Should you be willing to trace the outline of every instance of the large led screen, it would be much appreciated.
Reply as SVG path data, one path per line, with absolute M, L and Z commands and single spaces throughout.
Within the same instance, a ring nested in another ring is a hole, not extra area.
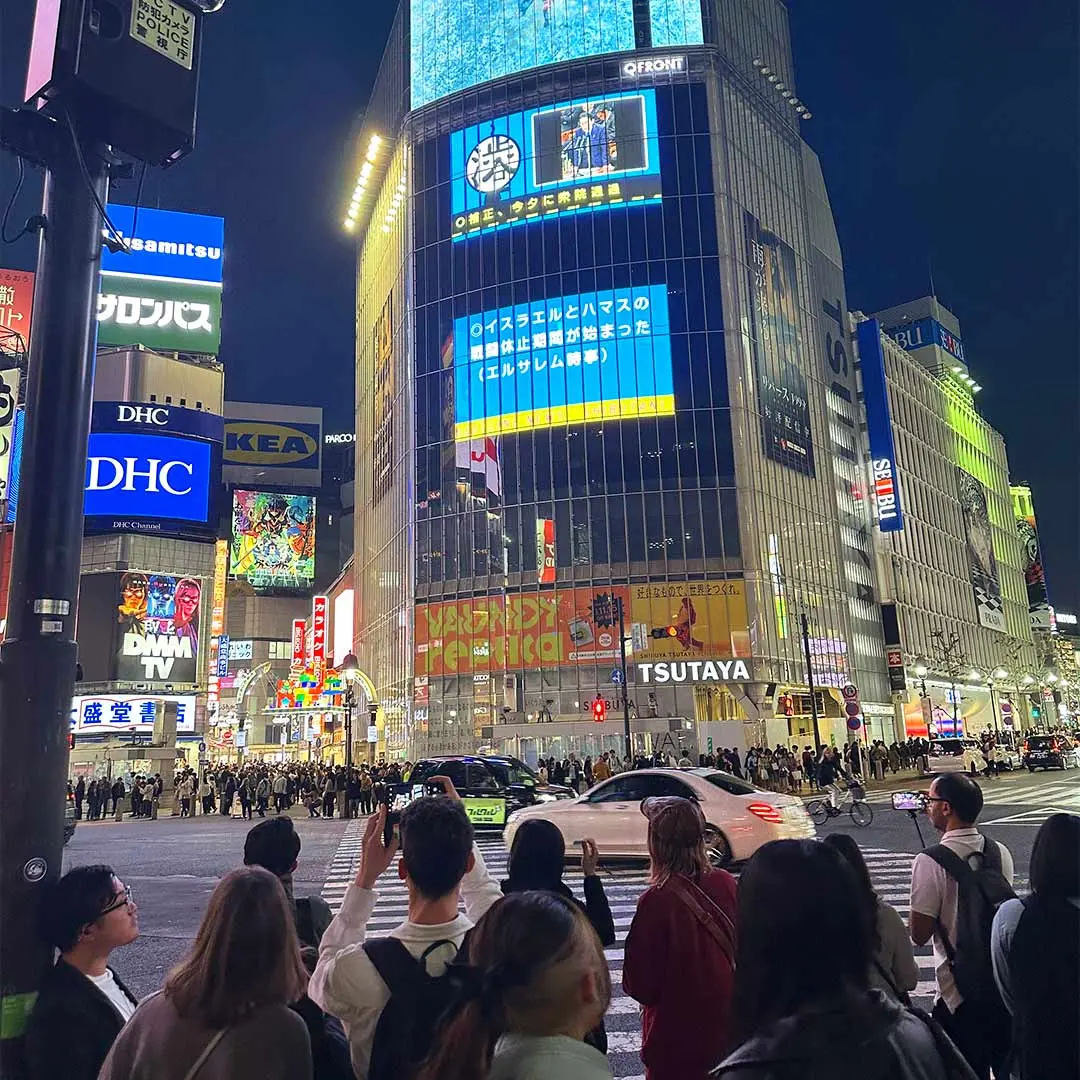
M 315 560 L 316 496 L 235 490 L 233 501 L 232 537 L 230 555 L 230 576 L 247 580 L 254 589 L 308 589 L 314 580 Z
M 197 578 L 160 573 L 132 572 L 122 574 L 115 613 L 121 636 L 115 663 L 115 677 L 120 680 L 155 683 L 192 683 L 196 681 L 201 603 L 201 583 Z
M 751 343 L 756 371 L 764 450 L 767 457 L 791 469 L 812 477 L 815 471 L 807 382 L 802 367 L 795 256 L 793 249 L 775 234 L 762 228 L 756 218 L 747 211 L 744 221 L 747 248 Z
M 655 91 L 644 91 L 581 99 L 502 116 L 450 134 L 452 235 L 456 240 L 486 230 L 533 221 L 539 218 L 661 198 Z
M 652 285 L 565 296 L 505 307 L 454 320 L 454 405 L 455 439 L 459 441 L 565 424 L 675 414 L 675 401 L 666 285 Z

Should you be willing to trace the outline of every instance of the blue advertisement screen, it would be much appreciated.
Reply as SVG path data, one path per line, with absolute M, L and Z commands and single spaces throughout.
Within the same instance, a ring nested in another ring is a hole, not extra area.
M 448 3 L 443 0 L 411 0 L 411 99 L 413 108 L 475 85 L 533 67 L 605 53 L 634 49 L 633 0 L 470 0 Z
M 894 438 L 888 397 L 884 355 L 881 344 L 878 320 L 866 320 L 858 324 L 856 334 L 859 352 L 871 463 L 873 488 L 879 526 L 882 532 L 901 531 L 904 525 L 897 471 Z
M 222 283 L 224 220 L 219 217 L 153 209 L 144 207 L 136 208 L 126 205 L 110 203 L 107 208 L 111 221 L 132 248 L 129 252 L 112 252 L 103 247 L 101 258 L 101 270 L 125 274 L 216 283 Z
M 11 442 L 8 467 L 7 488 L 7 501 L 5 513 L 5 524 L 15 523 L 20 485 L 21 462 L 24 438 L 25 414 L 24 408 L 20 406 L 16 410 L 13 418 Z
M 492 119 L 450 134 L 452 236 L 457 240 L 482 231 L 529 222 L 547 216 L 660 199 L 661 189 L 655 91 L 647 90 L 572 100 Z
M 653 47 L 702 44 L 703 40 L 702 0 L 653 0 L 650 6 L 651 24 L 651 40 Z
M 454 327 L 455 437 L 457 441 L 568 424 L 675 414 L 675 401 L 666 285 L 651 285 L 578 294 L 510 306 L 456 319 Z
M 212 453 L 210 443 L 171 436 L 118 433 L 90 433 L 83 512 L 88 517 L 112 517 L 132 519 L 171 520 L 205 524 L 209 517 Z

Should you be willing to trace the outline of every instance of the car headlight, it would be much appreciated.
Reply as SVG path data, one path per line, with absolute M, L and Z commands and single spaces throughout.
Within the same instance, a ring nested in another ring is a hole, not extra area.
M 515 810 L 508 815 L 506 819 L 506 824 L 508 825 L 512 823 L 521 816 L 521 810 Z
M 535 800 L 539 803 L 553 802 L 558 801 L 558 796 L 550 793 L 538 793 Z

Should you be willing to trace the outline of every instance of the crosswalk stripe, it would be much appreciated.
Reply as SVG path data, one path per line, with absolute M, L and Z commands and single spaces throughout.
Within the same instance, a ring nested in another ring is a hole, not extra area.
M 636 910 L 637 900 L 648 885 L 648 868 L 639 865 L 614 867 L 600 876 L 610 903 L 616 930 L 616 945 L 603 950 L 610 966 L 613 994 L 607 1017 L 609 1060 L 617 1080 L 644 1080 L 640 1061 L 641 1039 L 638 1003 L 622 991 L 623 947 Z M 911 865 L 915 855 L 878 848 L 862 849 L 878 896 L 905 917 L 908 912 Z M 355 876 L 360 861 L 363 821 L 350 821 L 334 858 L 322 894 L 335 913 L 339 910 L 346 891 Z M 408 896 L 406 887 L 391 870 L 378 884 L 376 905 L 367 928 L 371 937 L 384 937 L 407 918 Z M 933 952 L 929 947 L 915 950 L 920 980 L 912 996 L 915 1004 L 930 1009 L 935 992 Z M 506 875 L 507 852 L 500 836 L 482 835 L 476 840 L 489 872 L 498 880 Z M 569 866 L 563 880 L 577 896 L 581 896 L 583 876 L 579 868 Z

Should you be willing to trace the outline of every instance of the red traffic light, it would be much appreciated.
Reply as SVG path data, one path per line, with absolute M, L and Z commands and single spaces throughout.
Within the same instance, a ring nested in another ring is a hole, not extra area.
M 592 706 L 592 715 L 595 722 L 604 722 L 606 719 L 606 704 L 603 698 L 599 696 L 594 699 Z
M 663 627 L 651 628 L 651 636 L 657 639 L 670 638 L 674 638 L 678 636 L 678 628 L 674 625 L 670 625 Z
M 76 744 L 76 737 L 74 732 L 70 732 L 68 736 L 68 745 L 69 751 L 74 749 Z

